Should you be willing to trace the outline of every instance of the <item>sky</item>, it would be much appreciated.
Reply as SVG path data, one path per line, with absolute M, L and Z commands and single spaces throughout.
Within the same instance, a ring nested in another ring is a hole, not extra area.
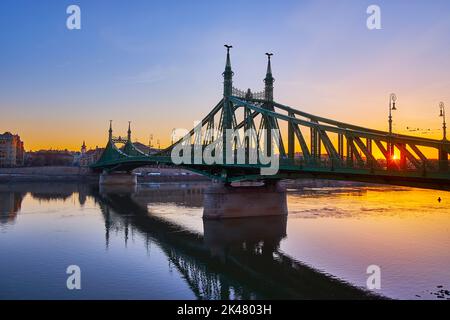
M 126 134 L 128 121 L 132 121 L 134 139 L 147 143 L 150 134 L 164 146 L 169 144 L 172 128 L 191 128 L 196 120 L 202 119 L 221 98 L 225 56 L 224 43 L 233 44 L 232 59 L 235 87 L 262 91 L 266 64 L 265 52 L 273 52 L 272 67 L 275 80 L 275 100 L 307 112 L 346 122 L 387 131 L 388 94 L 395 92 L 398 97 L 398 109 L 394 114 L 394 131 L 408 134 L 407 127 L 419 128 L 423 137 L 440 138 L 439 102 L 444 101 L 450 110 L 450 1 L 362 0 L 267 1 L 263 0 L 220 1 L 210 0 L 159 1 L 53 0 L 1 0 L 0 5 L 0 132 L 8 131 L 20 134 L 27 150 L 48 148 L 79 150 L 84 139 L 89 148 L 106 145 L 109 120 L 113 120 L 115 135 Z M 81 10 L 81 30 L 70 30 L 66 28 L 67 6 L 77 4 Z M 366 25 L 368 5 L 377 4 L 381 10 L 381 30 L 369 30 Z

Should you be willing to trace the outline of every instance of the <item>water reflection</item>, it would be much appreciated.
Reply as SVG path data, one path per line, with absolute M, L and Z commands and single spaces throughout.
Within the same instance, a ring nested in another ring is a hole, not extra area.
M 40 202 L 48 203 L 60 200 L 64 202 L 71 198 L 74 193 L 78 194 L 78 201 L 81 207 L 84 206 L 88 196 L 92 193 L 93 186 L 85 184 L 59 183 L 19 183 L 15 184 L 0 184 L 0 224 L 11 224 L 15 222 L 17 215 L 20 211 L 22 202 L 26 195 L 29 194 L 34 199 Z
M 174 268 L 179 272 L 189 288 L 198 299 L 282 299 L 374 298 L 369 293 L 318 271 L 293 259 L 280 250 L 280 242 L 286 238 L 287 216 L 256 218 L 248 218 L 220 221 L 202 221 L 199 215 L 195 220 L 202 225 L 202 230 L 192 230 L 174 219 L 167 218 L 152 212 L 152 206 L 156 204 L 167 206 L 175 204 L 179 208 L 202 208 L 203 191 L 209 184 L 177 184 L 141 185 L 136 188 L 100 188 L 90 185 L 64 184 L 15 184 L 0 186 L 0 193 L 2 208 L 2 222 L 14 220 L 26 195 L 38 202 L 40 207 L 62 202 L 77 201 L 79 206 L 83 208 L 88 198 L 99 207 L 104 223 L 105 249 L 109 250 L 112 234 L 122 234 L 124 246 L 128 246 L 131 235 L 136 233 L 143 236 L 147 250 L 150 243 L 156 244 L 165 255 L 169 265 L 169 269 Z M 53 247 L 45 247 L 50 258 Z M 79 238 L 84 231 L 76 230 L 75 236 Z M 131 270 L 129 277 L 139 276 L 133 274 L 133 266 L 128 266 Z M 57 207 L 57 210 L 65 210 L 66 207 Z M 84 248 L 87 253 L 92 248 Z M 150 263 L 146 268 L 153 268 Z M 36 298 L 40 297 L 38 292 Z
M 371 297 L 368 293 L 317 271 L 290 258 L 279 250 L 280 242 L 286 235 L 287 216 L 216 221 L 203 221 L 203 235 L 154 214 L 148 210 L 149 204 L 156 202 L 175 202 L 181 205 L 200 205 L 202 197 L 202 186 L 185 187 L 180 189 L 167 185 L 163 188 L 139 188 L 138 192 L 113 189 L 103 189 L 95 195 L 104 216 L 106 245 L 108 246 L 111 230 L 124 229 L 124 242 L 128 241 L 130 229 L 135 229 L 160 246 L 173 266 L 181 273 L 198 299 L 228 299 L 233 298 L 244 299 L 267 298 L 317 299 L 336 298 L 367 298 Z
M 202 221 L 203 193 L 208 184 L 147 184 L 132 188 L 111 189 L 81 184 L 22 184 L 0 185 L 0 251 L 10 258 L 0 265 L 0 273 L 11 275 L 0 279 L 0 298 L 19 296 L 25 291 L 27 298 L 74 298 L 60 284 L 65 282 L 64 271 L 68 264 L 79 263 L 91 278 L 79 298 L 193 298 L 204 299 L 289 298 L 295 299 L 338 298 L 373 298 L 367 292 L 354 286 L 365 287 L 367 265 L 375 263 L 381 265 L 383 270 L 382 295 L 395 298 L 448 298 L 449 248 L 448 228 L 450 220 L 450 193 L 397 187 L 372 186 L 350 183 L 299 181 L 288 184 L 289 216 L 241 219 L 220 221 Z M 43 286 L 49 289 L 38 291 Z
M 258 254 L 271 256 L 278 251 L 281 240 L 286 237 L 287 216 L 274 216 L 272 217 L 249 218 L 241 219 L 233 219 L 220 221 L 216 220 L 203 220 L 204 236 L 204 243 L 209 249 L 212 255 L 220 257 L 222 261 L 226 261 L 227 255 L 235 249 L 242 249 L 253 251 Z
M 19 192 L 0 192 L 0 224 L 9 224 L 14 222 L 21 207 L 22 199 L 23 201 L 24 194 Z

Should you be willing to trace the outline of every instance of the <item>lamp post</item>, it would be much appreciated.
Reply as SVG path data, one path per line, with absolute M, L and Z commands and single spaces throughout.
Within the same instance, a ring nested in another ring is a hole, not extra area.
M 389 125 L 389 146 L 388 148 L 389 160 L 388 160 L 390 163 L 394 155 L 394 147 L 392 143 L 392 122 L 393 124 L 392 115 L 392 111 L 393 111 L 397 110 L 396 105 L 397 98 L 395 93 L 391 93 L 389 99 L 389 115 L 388 119 Z
M 443 140 L 447 140 L 446 137 L 446 121 L 445 110 L 445 106 L 443 102 L 441 102 L 439 103 L 440 111 L 440 117 L 444 118 L 443 119 Z
M 396 108 L 396 102 L 397 98 L 394 92 L 390 94 L 389 109 L 389 135 L 392 135 L 392 111 L 398 110 Z
M 153 134 L 150 134 L 149 138 L 149 142 L 148 147 L 149 148 L 148 152 L 149 156 L 151 154 L 152 142 L 153 138 Z
M 172 129 L 171 139 L 171 143 L 173 146 L 174 142 L 175 128 Z

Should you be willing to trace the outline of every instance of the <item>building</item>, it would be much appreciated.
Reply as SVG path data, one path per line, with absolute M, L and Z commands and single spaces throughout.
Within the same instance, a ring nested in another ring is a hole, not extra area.
M 81 147 L 81 155 L 85 155 L 87 150 L 87 148 L 85 142 L 86 141 L 83 141 L 83 145 Z
M 90 165 L 95 163 L 100 157 L 103 152 L 103 150 L 105 149 L 96 147 L 97 148 L 86 151 L 86 153 L 80 157 L 80 163 L 79 161 L 80 166 L 90 166 Z
M 27 166 L 39 167 L 40 166 L 72 166 L 74 161 L 74 154 L 67 150 L 40 150 L 35 152 L 27 152 Z
M 4 134 L 0 134 L 0 167 L 9 167 L 24 166 L 24 144 L 20 139 L 20 135 L 14 135 L 9 132 L 5 132 Z
M 99 148 L 98 146 L 94 149 L 89 150 L 88 151 L 84 140 L 83 142 L 78 159 L 76 159 L 76 163 L 77 161 L 79 166 L 85 167 L 89 166 L 97 161 L 100 157 L 103 152 L 104 148 Z

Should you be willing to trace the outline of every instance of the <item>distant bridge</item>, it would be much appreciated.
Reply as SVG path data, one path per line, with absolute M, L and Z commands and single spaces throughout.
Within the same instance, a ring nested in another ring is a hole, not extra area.
M 129 126 L 127 138 L 113 137 L 111 124 L 109 131 L 109 140 L 101 157 L 91 168 L 98 171 L 110 172 L 129 172 L 138 167 L 157 164 L 178 165 L 171 156 L 172 151 L 183 144 L 191 145 L 189 161 L 180 165 L 192 171 L 226 183 L 247 180 L 293 179 L 307 176 L 309 177 L 395 184 L 411 184 L 422 186 L 444 188 L 450 187 L 449 159 L 450 143 L 447 139 L 440 140 L 411 136 L 367 128 L 313 115 L 274 101 L 273 97 L 274 79 L 272 75 L 271 58 L 269 53 L 264 90 L 255 94 L 249 89 L 245 91 L 234 88 L 229 48 L 227 47 L 223 97 L 202 121 L 185 136 L 167 148 L 153 155 L 146 154 L 136 148 L 131 141 L 131 130 Z M 261 175 L 261 169 L 269 166 L 259 155 L 259 150 L 270 156 L 276 155 L 279 165 L 278 173 L 271 175 Z M 210 145 L 220 151 L 220 156 L 223 161 L 211 163 L 203 159 L 199 161 L 194 156 L 196 151 L 204 152 Z M 239 134 L 233 138 L 231 151 L 226 148 L 226 130 L 233 130 Z M 424 148 L 436 150 L 437 159 L 430 159 Z M 244 150 L 245 161 L 239 161 L 238 152 Z M 231 153 L 234 159 L 230 162 L 226 152 Z M 118 144 L 124 145 L 119 149 Z

